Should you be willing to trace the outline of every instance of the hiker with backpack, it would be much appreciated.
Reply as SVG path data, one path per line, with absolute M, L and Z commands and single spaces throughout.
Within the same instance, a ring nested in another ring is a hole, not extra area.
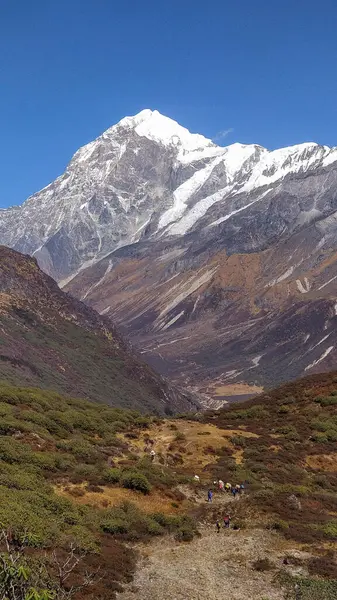
M 210 488 L 208 491 L 208 502 L 212 503 L 210 502 L 212 502 L 213 494 L 212 490 Z
M 227 528 L 225 529 L 230 528 L 230 523 L 231 517 L 228 515 L 224 517 L 224 527 Z

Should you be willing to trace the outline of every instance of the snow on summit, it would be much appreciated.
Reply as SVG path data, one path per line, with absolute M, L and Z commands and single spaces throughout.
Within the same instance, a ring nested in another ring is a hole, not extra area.
M 212 141 L 199 134 L 193 134 L 172 119 L 163 115 L 156 110 L 145 109 L 133 117 L 126 117 L 119 122 L 117 126 L 120 126 L 134 129 L 137 134 L 142 137 L 146 137 L 151 140 L 167 145 L 171 145 L 182 146 L 185 151 L 189 152 L 197 150 L 201 150 L 207 147 L 216 148 Z
M 36 257 L 44 269 L 59 281 L 65 280 L 72 274 L 119 248 L 147 239 L 153 241 L 166 237 L 183 236 L 188 232 L 203 230 L 207 240 L 217 229 L 209 226 L 220 225 L 232 219 L 247 222 L 251 211 L 269 212 L 273 195 L 279 196 L 281 182 L 286 181 L 288 195 L 291 188 L 295 198 L 299 194 L 297 180 L 308 171 L 319 178 L 328 168 L 330 174 L 336 170 L 337 149 L 311 143 L 270 151 L 258 145 L 236 143 L 224 147 L 218 146 L 202 135 L 190 132 L 172 119 L 161 114 L 156 110 L 145 109 L 133 116 L 127 116 L 75 153 L 63 174 L 47 187 L 29 198 L 22 206 L 0 211 L 0 242 Z M 298 208 L 295 199 L 292 208 L 298 223 L 306 223 L 325 211 L 325 205 L 318 196 L 312 206 L 309 201 L 313 192 L 308 193 L 303 182 L 303 193 L 308 200 L 308 208 L 303 200 Z M 283 220 L 274 218 L 275 225 Z M 277 210 L 282 213 L 283 203 Z

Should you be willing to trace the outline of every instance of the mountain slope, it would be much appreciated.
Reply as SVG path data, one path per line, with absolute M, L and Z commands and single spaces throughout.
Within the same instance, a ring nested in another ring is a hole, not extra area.
M 116 322 L 141 350 L 147 361 L 162 372 L 192 388 L 196 386 L 212 395 L 220 396 L 216 389 L 223 389 L 221 396 L 231 396 L 228 386 L 235 382 L 272 386 L 307 373 L 334 368 L 337 358 L 336 295 L 334 281 L 337 276 L 337 255 L 331 240 L 321 245 L 316 225 L 312 225 L 291 236 L 285 236 L 270 248 L 259 252 L 229 254 L 222 249 L 219 237 L 219 249 L 195 238 L 160 245 L 142 242 L 120 250 L 80 273 L 66 288 L 106 315 L 112 315 Z
M 238 382 L 273 384 L 318 369 L 329 370 L 336 362 L 335 317 L 335 286 L 337 279 L 337 149 L 308 143 L 271 151 L 257 145 L 235 144 L 221 148 L 200 135 L 193 134 L 156 111 L 145 110 L 134 117 L 127 117 L 76 153 L 62 176 L 19 207 L 0 211 L 0 242 L 35 256 L 42 268 L 73 294 L 116 322 L 142 351 L 146 360 L 178 381 L 191 386 L 210 390 Z
M 187 410 L 193 405 L 188 396 L 172 388 L 137 357 L 108 320 L 75 299 L 60 291 L 56 283 L 39 269 L 36 260 L 0 246 L 0 377 L 14 383 L 34 385 L 56 390 L 118 406 L 160 413 Z

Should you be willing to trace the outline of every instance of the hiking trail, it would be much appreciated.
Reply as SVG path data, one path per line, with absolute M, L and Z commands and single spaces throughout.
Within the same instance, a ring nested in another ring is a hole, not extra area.
M 283 591 L 271 582 L 276 571 L 258 572 L 252 566 L 253 562 L 261 558 L 267 558 L 273 562 L 276 570 L 282 568 L 282 560 L 290 545 L 274 532 L 258 529 L 235 531 L 231 528 L 226 530 L 222 527 L 220 533 L 217 533 L 213 516 L 219 506 L 219 520 L 227 513 L 225 507 L 235 503 L 244 501 L 244 497 L 236 499 L 225 493 L 215 493 L 213 502 L 208 504 L 205 499 L 205 490 L 195 490 L 181 485 L 181 490 L 198 504 L 204 503 L 207 507 L 205 516 L 199 527 L 200 537 L 196 537 L 189 543 L 177 543 L 171 536 L 157 539 L 148 544 L 141 543 L 135 546 L 139 553 L 139 561 L 133 582 L 125 587 L 122 593 L 117 594 L 118 600 L 273 600 L 284 600 Z

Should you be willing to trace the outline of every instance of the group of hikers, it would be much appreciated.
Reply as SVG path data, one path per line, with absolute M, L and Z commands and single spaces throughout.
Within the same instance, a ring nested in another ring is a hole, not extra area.
M 244 483 L 238 484 L 232 486 L 230 483 L 226 483 L 226 484 L 221 480 L 218 481 L 213 483 L 218 486 L 219 491 L 222 492 L 232 493 L 233 497 L 235 498 L 237 494 L 241 494 L 244 493 L 245 487 Z M 212 502 L 213 497 L 213 493 L 212 489 L 208 489 L 208 502 Z

